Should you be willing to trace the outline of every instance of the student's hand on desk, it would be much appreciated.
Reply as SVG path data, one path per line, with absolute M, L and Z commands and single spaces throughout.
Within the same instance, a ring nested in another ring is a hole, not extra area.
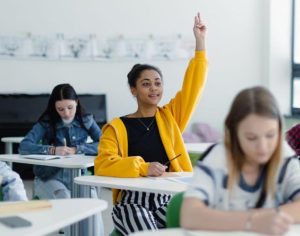
M 72 155 L 76 153 L 76 149 L 75 147 L 59 146 L 60 147 L 56 147 L 55 154 L 58 155 Z
M 276 210 L 272 209 L 262 209 L 253 213 L 252 217 L 251 218 L 251 226 L 250 231 L 253 231 L 265 234 L 272 235 L 282 235 L 286 233 L 289 229 L 291 224 L 295 223 L 294 222 L 293 218 L 289 215 L 281 211 L 277 212 Z
M 148 176 L 161 176 L 165 171 L 167 167 L 168 166 L 165 166 L 158 162 L 151 162 L 148 168 Z

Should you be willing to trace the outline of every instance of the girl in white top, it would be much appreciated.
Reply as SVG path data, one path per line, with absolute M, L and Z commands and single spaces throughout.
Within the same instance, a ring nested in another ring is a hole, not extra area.
M 181 224 L 184 228 L 198 230 L 235 231 L 251 231 L 266 234 L 281 235 L 288 231 L 290 225 L 294 223 L 300 223 L 300 161 L 293 157 L 286 158 L 282 152 L 282 124 L 280 112 L 274 97 L 269 91 L 261 87 L 254 87 L 241 91 L 235 98 L 225 121 L 225 131 L 224 144 L 214 146 L 203 161 L 198 163 L 194 171 L 194 182 L 185 194 L 181 212 Z
M 0 161 L 0 182 L 1 188 L 2 200 L 5 201 L 26 201 L 27 199 L 26 192 L 22 181 L 19 175 L 15 172 L 4 162 Z

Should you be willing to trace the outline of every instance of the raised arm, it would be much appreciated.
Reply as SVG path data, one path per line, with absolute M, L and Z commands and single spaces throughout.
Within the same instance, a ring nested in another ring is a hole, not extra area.
M 248 231 L 271 235 L 281 235 L 287 232 L 290 226 L 294 221 L 289 215 L 284 212 L 277 212 L 273 209 L 258 209 L 246 211 L 223 211 L 207 207 L 203 202 L 196 198 L 189 197 L 184 199 L 181 211 L 181 227 L 191 230 L 202 230 L 225 231 Z
M 206 57 L 205 46 L 206 26 L 202 21 L 199 13 L 195 16 L 193 30 L 195 38 L 195 55 L 193 59 L 191 59 L 187 69 L 186 70 L 181 90 L 178 91 L 176 95 L 169 103 L 164 106 L 166 108 L 171 112 L 177 123 L 182 133 L 187 125 L 195 109 L 204 88 L 206 80 L 207 66 L 207 61 Z
M 196 42 L 196 45 L 195 50 L 197 51 L 201 51 L 205 50 L 205 43 L 206 29 L 207 29 L 203 22 L 202 21 L 200 17 L 200 13 L 198 13 L 195 17 L 194 21 L 194 25 L 193 29 Z

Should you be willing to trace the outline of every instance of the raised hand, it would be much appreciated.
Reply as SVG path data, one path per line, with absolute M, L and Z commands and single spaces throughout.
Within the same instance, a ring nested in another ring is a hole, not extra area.
M 194 25 L 193 30 L 196 41 L 196 49 L 197 51 L 204 50 L 205 48 L 205 39 L 207 28 L 203 22 L 202 21 L 200 15 L 199 11 L 195 17 L 194 21 Z

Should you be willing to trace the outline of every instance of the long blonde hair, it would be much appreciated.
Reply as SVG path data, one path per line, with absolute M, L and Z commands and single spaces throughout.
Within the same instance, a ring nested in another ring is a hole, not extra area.
M 250 114 L 255 114 L 261 116 L 278 120 L 279 128 L 279 137 L 277 146 L 269 161 L 265 166 L 266 170 L 266 178 L 263 190 L 265 194 L 270 194 L 274 195 L 275 191 L 275 177 L 281 160 L 282 138 L 282 121 L 280 112 L 275 98 L 268 90 L 262 87 L 253 87 L 241 91 L 235 98 L 225 121 L 225 135 L 224 140 L 228 162 L 228 168 L 229 172 L 227 185 L 230 192 L 240 176 L 242 167 L 245 162 L 245 156 L 239 142 L 237 132 L 238 134 L 238 124 Z

